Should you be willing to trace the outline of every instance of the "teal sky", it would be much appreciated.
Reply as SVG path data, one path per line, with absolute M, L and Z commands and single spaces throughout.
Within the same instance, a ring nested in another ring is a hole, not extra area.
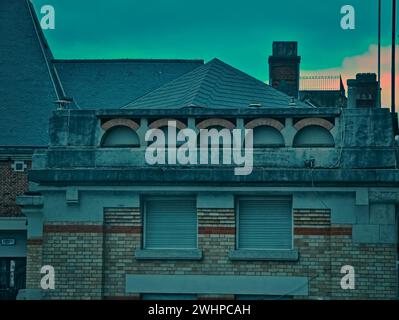
M 45 34 L 56 58 L 176 58 L 187 59 L 198 58 L 208 60 L 216 57 L 264 81 L 268 80 L 267 58 L 271 53 L 272 40 L 295 40 L 299 42 L 299 52 L 302 57 L 301 69 L 307 71 L 341 68 L 345 58 L 358 56 L 368 52 L 370 45 L 377 43 L 377 0 L 308 0 L 304 1 L 292 0 L 271 1 L 265 0 L 204 0 L 200 1 L 178 0 L 148 0 L 144 1 L 128 0 L 32 0 L 39 16 L 41 5 L 52 4 L 56 11 L 56 30 L 46 30 Z M 341 15 L 340 8 L 347 4 L 353 5 L 356 11 L 356 30 L 342 30 L 340 26 Z M 391 0 L 383 0 L 383 46 L 390 46 L 391 10 Z M 367 65 L 355 72 L 376 72 Z

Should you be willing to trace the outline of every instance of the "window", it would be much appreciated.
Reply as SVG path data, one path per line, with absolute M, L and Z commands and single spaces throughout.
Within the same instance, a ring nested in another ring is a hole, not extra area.
M 230 148 L 233 142 L 232 139 L 232 135 L 231 130 L 221 126 L 210 126 L 206 128 L 201 130 L 208 130 L 206 135 L 204 131 L 200 131 L 197 140 L 198 146 L 210 149 L 211 148 L 222 148 L 225 146 Z
M 185 143 L 184 141 L 177 141 L 177 138 L 180 131 L 180 129 L 174 127 L 164 126 L 157 129 L 161 130 L 164 134 L 165 140 L 165 147 L 169 147 L 169 127 L 172 132 L 174 131 L 176 135 L 174 136 L 176 137 L 172 137 L 172 143 L 176 145 L 177 148 Z
M 245 198 L 239 199 L 237 207 L 238 213 L 237 222 L 238 226 L 237 249 L 246 249 L 251 250 L 256 249 L 274 249 L 287 250 L 292 249 L 292 223 L 291 198 L 287 197 L 268 197 L 266 198 Z
M 197 223 L 196 200 L 188 198 L 152 198 L 145 201 L 144 206 L 144 249 L 197 249 Z
M 201 163 L 205 163 L 215 165 L 226 164 L 230 163 L 231 159 L 233 140 L 232 132 L 230 129 L 220 126 L 210 126 L 199 130 L 197 138 L 198 158 Z
M 285 143 L 284 144 L 284 139 L 281 133 L 276 129 L 272 127 L 266 126 L 258 126 L 260 127 L 255 127 L 253 130 L 253 145 L 255 148 L 270 147 L 284 147 Z
M 129 148 L 140 147 L 140 141 L 139 137 L 135 131 L 128 127 L 124 126 L 117 126 L 108 130 L 105 134 L 102 141 L 102 147 L 115 148 Z
M 0 257 L 0 300 L 15 300 L 17 296 L 19 290 L 25 288 L 26 278 L 26 258 L 8 258 Z
M 296 135 L 294 139 L 294 144 L 293 142 L 294 147 L 334 147 L 335 145 L 334 139 L 330 132 L 326 129 L 322 127 L 314 125 L 312 125 L 304 128 L 299 131 Z
M 16 172 L 24 172 L 27 167 L 27 166 L 24 161 L 14 161 L 11 167 L 12 167 L 12 169 Z

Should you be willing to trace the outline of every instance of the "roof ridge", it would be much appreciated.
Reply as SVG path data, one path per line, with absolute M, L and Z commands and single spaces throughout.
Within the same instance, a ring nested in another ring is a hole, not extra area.
M 62 98 L 65 94 L 62 83 L 59 78 L 55 69 L 53 62 L 54 57 L 50 47 L 42 29 L 40 25 L 39 19 L 35 10 L 34 5 L 31 0 L 26 0 L 26 4 L 32 21 L 33 27 L 37 36 L 39 45 L 41 49 L 47 68 L 50 78 L 54 88 L 55 94 L 57 96 L 58 100 Z
M 204 87 L 204 83 L 205 85 L 207 81 L 205 80 L 209 79 L 209 75 L 213 65 L 218 61 L 220 61 L 219 59 L 215 58 L 213 58 L 213 59 L 207 62 L 204 66 L 205 71 L 200 80 L 200 82 L 196 91 L 197 94 L 194 95 L 191 100 L 189 105 L 194 106 L 203 107 L 195 102 L 197 99 L 198 101 L 198 93 L 201 92 Z M 210 98 L 208 93 L 206 101 L 207 100 L 211 99 Z
M 164 87 L 175 83 L 175 82 L 180 81 L 180 79 L 184 77 L 188 77 L 192 74 L 201 70 L 205 68 L 209 68 L 208 61 L 208 63 L 207 63 L 196 68 L 189 72 L 184 74 L 177 78 L 173 80 L 168 82 L 160 87 L 136 99 L 121 107 L 120 108 L 120 109 L 124 109 L 129 107 L 132 104 L 150 95 L 160 91 L 163 90 Z M 201 79 L 201 83 L 203 80 L 204 79 Z
M 286 94 L 272 87 L 271 85 L 264 82 L 245 72 L 231 65 L 226 63 L 223 61 L 219 59 L 215 58 L 217 60 L 221 63 L 226 67 L 231 70 L 244 76 L 248 78 L 250 78 L 254 81 L 265 86 L 266 87 L 271 89 L 276 93 L 280 94 L 282 96 L 287 96 L 288 99 L 290 97 Z
M 206 89 L 204 85 L 205 83 L 206 85 L 207 81 L 204 81 L 209 79 L 210 72 L 213 70 L 212 66 L 223 65 L 228 65 L 221 60 L 217 58 L 213 58 L 213 59 L 209 61 L 206 65 L 208 65 L 208 69 L 201 81 L 199 88 L 197 92 L 202 92 L 204 91 L 200 89 Z M 216 92 L 218 87 L 221 80 L 222 79 L 218 78 L 217 79 L 214 87 L 213 85 L 211 91 L 207 93 L 205 101 L 210 102 L 212 98 L 212 94 Z M 196 105 L 195 100 L 199 99 L 198 95 L 195 95 L 193 101 L 192 105 Z
M 201 62 L 204 63 L 204 59 L 135 59 L 125 58 L 127 59 L 121 58 L 123 59 L 52 59 L 53 64 L 54 63 L 93 63 L 116 62 L 123 62 L 146 63 L 155 63 L 159 62 L 166 63 L 197 63 Z
M 191 106 L 213 108 L 220 106 L 228 108 L 235 107 L 245 108 L 254 103 L 258 103 L 265 107 L 277 107 L 288 108 L 290 97 L 267 84 L 228 64 L 216 58 L 214 58 L 205 64 L 149 93 L 141 97 L 122 107 L 123 108 L 132 109 L 144 107 L 157 108 L 183 108 Z M 305 107 L 303 103 L 298 102 L 298 106 Z
M 46 146 L 49 139 L 46 128 L 48 128 L 48 119 L 56 108 L 54 102 L 61 97 L 57 80 L 54 75 L 51 60 L 51 52 L 40 25 L 39 17 L 32 2 L 28 0 L 0 0 L 0 29 L 1 47 L 0 62 L 1 66 L 0 85 L 0 93 L 1 99 L 0 108 L 2 115 L 0 122 L 0 126 L 3 130 L 0 139 L 0 146 L 23 147 Z

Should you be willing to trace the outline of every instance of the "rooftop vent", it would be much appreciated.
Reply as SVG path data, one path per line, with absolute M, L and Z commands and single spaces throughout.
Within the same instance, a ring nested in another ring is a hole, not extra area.
M 204 106 L 201 106 L 193 104 L 190 104 L 184 107 L 185 108 L 204 108 Z
M 289 104 L 289 106 L 294 106 L 292 107 L 297 106 L 296 101 L 294 97 L 290 97 Z

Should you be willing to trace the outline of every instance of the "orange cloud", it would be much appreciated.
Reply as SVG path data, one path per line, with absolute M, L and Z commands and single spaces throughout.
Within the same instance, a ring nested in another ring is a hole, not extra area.
M 312 74 L 313 73 L 331 75 L 341 74 L 346 87 L 346 80 L 349 79 L 355 78 L 357 73 L 377 73 L 377 63 L 378 49 L 377 45 L 370 45 L 369 50 L 362 54 L 345 58 L 340 67 L 328 69 L 303 71 L 306 73 Z M 391 103 L 391 46 L 381 47 L 381 76 L 382 98 L 382 105 L 385 107 L 390 107 Z M 399 63 L 399 45 L 396 48 L 396 62 Z M 396 85 L 399 85 L 399 73 L 397 70 L 396 77 Z M 399 106 L 399 96 L 397 93 L 396 98 L 396 106 Z

